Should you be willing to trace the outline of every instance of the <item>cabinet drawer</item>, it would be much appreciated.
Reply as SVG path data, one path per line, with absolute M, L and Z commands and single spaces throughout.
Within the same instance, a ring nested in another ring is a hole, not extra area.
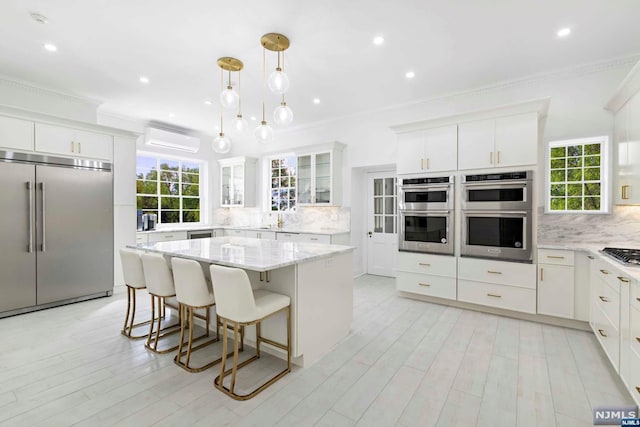
M 285 233 L 277 232 L 276 235 L 276 240 L 285 241 L 298 241 L 298 234 L 294 233 Z
M 619 272 L 618 272 L 610 267 L 604 262 L 600 261 L 597 266 L 596 275 L 611 287 L 613 291 L 619 293 L 619 289 L 620 285 L 618 277 L 620 276 Z
M 165 241 L 183 240 L 187 240 L 187 231 L 179 231 L 177 232 L 159 232 L 149 233 L 148 238 L 149 243 Z
M 601 309 L 596 308 L 596 312 L 594 316 L 594 321 L 592 325 L 593 331 L 615 369 L 619 372 L 620 342 L 619 330 L 613 326 L 605 314 Z
M 532 289 L 487 283 L 463 280 L 458 280 L 458 300 L 466 302 L 499 308 L 535 314 L 536 310 L 536 290 Z
M 148 243 L 148 234 L 144 233 L 137 233 L 136 236 L 136 243 Z
M 640 311 L 632 307 L 630 310 L 630 335 L 631 347 L 640 357 Z M 640 366 L 637 368 L 640 369 Z
M 250 237 L 259 239 L 272 240 L 276 240 L 276 233 L 272 231 L 247 231 L 247 237 Z
M 447 277 L 435 276 L 399 271 L 396 276 L 396 286 L 397 290 L 402 291 L 425 295 L 455 300 L 456 298 L 456 279 Z
M 620 320 L 620 296 L 609 286 L 600 279 L 596 289 L 597 291 L 594 295 L 595 301 L 595 305 L 605 314 L 612 326 L 619 330 Z
M 575 252 L 571 251 L 564 250 L 538 249 L 538 263 L 551 264 L 558 265 L 573 266 L 575 262 Z
M 630 372 L 628 384 L 630 392 L 636 403 L 640 406 L 640 354 L 636 354 L 633 352 L 631 352 L 630 359 L 630 367 L 629 372 Z
M 460 258 L 458 264 L 458 277 L 465 280 L 476 281 L 522 287 L 536 290 L 536 266 L 532 264 L 516 263 L 488 260 L 468 258 Z M 534 302 L 534 312 L 535 310 L 535 300 Z
M 34 124 L 33 122 L 7 117 L 0 117 L 0 146 L 7 148 L 25 151 L 34 151 Z
M 245 230 L 225 229 L 224 235 L 226 236 L 239 237 L 247 237 L 247 231 Z
M 302 242 L 318 243 L 331 244 L 331 235 L 327 235 L 309 234 L 302 233 L 298 235 L 298 240 Z
M 427 254 L 420 254 L 400 251 L 397 255 L 397 270 L 402 271 L 426 274 L 440 276 L 451 277 L 456 278 L 456 258 L 452 256 L 447 256 Z

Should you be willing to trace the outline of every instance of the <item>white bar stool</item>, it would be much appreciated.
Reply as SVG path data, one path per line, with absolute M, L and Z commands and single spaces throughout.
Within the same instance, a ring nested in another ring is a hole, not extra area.
M 189 372 L 199 372 L 209 368 L 223 359 L 219 358 L 200 367 L 194 367 L 190 365 L 191 353 L 219 341 L 218 326 L 218 321 L 216 316 L 216 337 L 194 347 L 193 342 L 209 336 L 210 308 L 215 305 L 214 295 L 209 289 L 201 266 L 197 261 L 178 258 L 171 258 L 177 300 L 180 306 L 181 327 L 180 332 L 180 340 L 178 352 L 173 362 Z M 195 327 L 194 320 L 194 309 L 205 309 L 206 332 L 201 336 L 194 338 L 193 333 Z M 183 350 L 185 329 L 189 327 L 189 333 L 186 350 Z M 186 360 L 182 359 L 186 354 Z
M 146 283 L 141 258 L 139 253 L 135 251 L 126 249 L 119 249 L 125 284 L 127 288 L 127 309 L 123 328 L 121 331 L 122 334 L 131 339 L 142 339 L 147 337 L 147 334 L 134 336 L 132 333 L 134 328 L 151 323 L 151 320 L 135 324 L 134 320 L 136 312 L 136 290 L 146 289 Z
M 148 336 L 145 347 L 156 353 L 164 354 L 178 349 L 179 345 L 163 350 L 158 350 L 158 344 L 159 340 L 180 331 L 181 320 L 174 324 L 162 327 L 161 321 L 164 317 L 164 307 L 168 305 L 179 310 L 179 307 L 175 307 L 166 302 L 166 298 L 177 296 L 172 273 L 166 260 L 162 255 L 151 253 L 144 253 L 141 255 L 144 274 L 146 282 L 147 290 L 151 298 L 151 318 L 155 319 L 155 314 L 156 300 L 158 304 L 159 315 L 156 322 L 151 322 Z M 157 322 L 157 326 L 154 332 L 154 326 Z
M 220 374 L 214 381 L 215 386 L 224 393 L 237 400 L 246 400 L 252 398 L 291 371 L 291 305 L 289 296 L 263 290 L 252 290 L 247 273 L 241 269 L 212 265 L 210 268 L 214 293 L 216 297 L 216 306 L 217 314 L 223 323 L 223 347 Z M 265 343 L 287 351 L 287 367 L 270 379 L 247 394 L 241 395 L 234 392 L 237 370 L 260 358 L 260 343 Z M 287 341 L 286 345 L 271 340 L 261 336 L 261 321 L 282 311 L 286 311 L 287 321 Z M 238 363 L 238 336 L 240 329 L 255 324 L 256 328 L 256 355 L 245 361 Z M 233 360 L 233 367 L 225 372 L 227 353 L 227 329 L 229 322 L 233 324 L 234 345 Z M 230 387 L 224 387 L 224 379 L 231 372 Z

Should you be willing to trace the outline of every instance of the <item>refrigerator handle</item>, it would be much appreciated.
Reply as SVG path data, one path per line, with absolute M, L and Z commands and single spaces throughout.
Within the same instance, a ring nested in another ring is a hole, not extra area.
M 29 203 L 29 210 L 28 215 L 29 217 L 28 221 L 29 233 L 28 252 L 31 253 L 33 252 L 33 187 L 32 182 L 28 181 L 27 184 Z
M 42 252 L 46 252 L 46 203 L 45 188 L 45 184 L 46 183 L 42 182 L 40 184 L 42 192 L 41 197 L 42 195 L 42 246 L 41 248 Z

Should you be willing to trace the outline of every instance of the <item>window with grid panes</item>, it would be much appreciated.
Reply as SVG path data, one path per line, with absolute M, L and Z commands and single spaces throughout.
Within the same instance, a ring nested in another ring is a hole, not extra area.
M 164 158 L 146 154 L 138 154 L 136 160 L 136 179 L 137 209 L 144 213 L 157 214 L 159 224 L 186 223 L 199 223 L 201 219 L 201 205 L 200 180 L 202 169 L 202 163 L 189 159 Z
M 593 138 L 550 142 L 548 152 L 548 181 L 547 212 L 565 212 L 569 213 L 582 212 L 602 213 L 607 211 L 606 161 L 607 149 L 607 137 Z
M 270 190 L 271 206 L 271 211 L 288 211 L 293 209 L 296 205 L 296 166 L 297 160 L 296 156 L 285 156 L 271 159 L 271 186 Z
M 374 233 L 397 233 L 396 198 L 396 178 L 390 178 L 377 178 L 373 180 L 374 191 L 373 192 L 374 214 Z

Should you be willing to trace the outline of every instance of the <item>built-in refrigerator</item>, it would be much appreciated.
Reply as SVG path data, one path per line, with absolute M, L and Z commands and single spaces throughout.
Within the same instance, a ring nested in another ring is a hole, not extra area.
M 112 294 L 113 288 L 113 186 L 112 164 L 105 162 L 0 151 L 0 317 Z

